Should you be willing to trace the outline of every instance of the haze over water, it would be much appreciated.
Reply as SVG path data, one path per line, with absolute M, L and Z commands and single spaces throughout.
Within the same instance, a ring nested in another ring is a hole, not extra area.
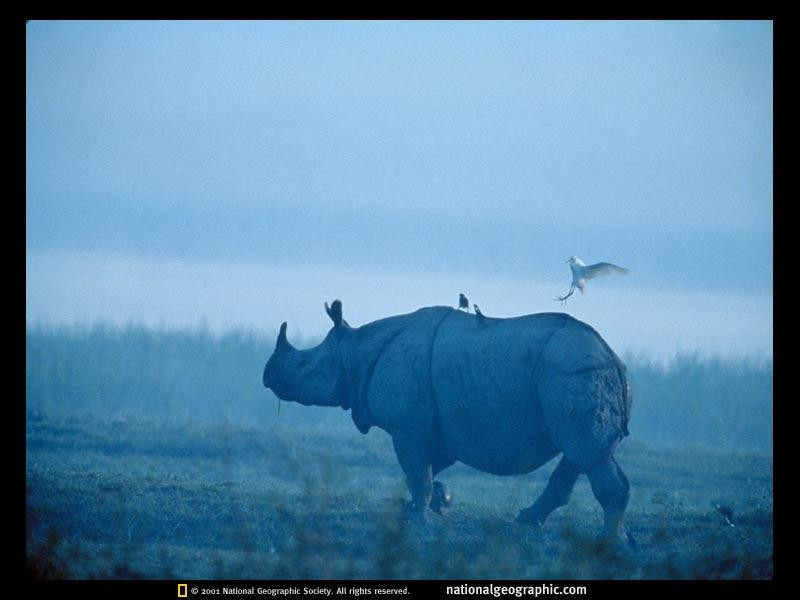
M 433 304 L 455 304 L 462 290 L 490 316 L 564 310 L 594 326 L 616 350 L 662 357 L 681 351 L 740 356 L 772 356 L 772 25 L 768 22 L 452 22 L 222 22 L 30 22 L 27 37 L 27 319 L 29 323 L 141 322 L 175 328 L 205 323 L 217 330 L 239 327 L 271 332 L 288 319 L 289 337 L 322 335 L 330 325 L 321 303 L 340 297 L 351 325 Z M 575 253 L 586 262 L 609 261 L 630 268 L 630 275 L 593 280 L 585 297 L 576 292 L 563 309 L 552 298 L 569 290 L 570 272 L 564 261 Z

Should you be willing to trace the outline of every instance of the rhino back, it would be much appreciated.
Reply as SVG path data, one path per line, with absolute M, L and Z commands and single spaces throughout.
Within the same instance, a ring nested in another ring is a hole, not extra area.
M 559 313 L 547 313 L 507 319 L 487 319 L 481 322 L 473 316 L 459 312 L 448 316 L 438 328 L 433 351 L 432 376 L 439 426 L 446 451 L 455 459 L 482 470 L 498 474 L 526 473 L 545 463 L 559 452 L 546 427 L 541 405 L 537 397 L 535 365 L 551 337 L 565 324 L 567 316 Z
M 363 433 L 374 423 L 390 433 L 402 430 L 419 438 L 447 457 L 493 474 L 528 473 L 562 452 L 582 471 L 610 452 L 626 432 L 628 402 L 623 365 L 593 328 L 562 313 L 544 313 L 506 319 L 483 319 L 446 307 L 428 307 L 414 312 L 363 326 L 353 338 L 360 351 L 359 403 L 353 406 L 353 418 Z

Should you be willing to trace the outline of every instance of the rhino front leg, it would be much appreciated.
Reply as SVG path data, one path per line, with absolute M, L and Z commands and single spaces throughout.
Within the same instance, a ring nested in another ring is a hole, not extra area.
M 425 511 L 430 504 L 433 490 L 432 473 L 432 461 L 429 450 L 421 443 L 405 433 L 397 433 L 392 436 L 394 448 L 399 462 L 406 476 L 407 486 L 412 496 L 412 500 L 408 507 L 411 519 L 425 522 L 426 518 Z
M 446 485 L 440 481 L 436 480 L 433 483 L 432 498 L 431 496 L 430 507 L 433 511 L 441 516 L 445 516 L 452 503 L 452 494 Z M 440 457 L 434 457 L 432 468 L 432 474 L 434 477 L 442 470 L 452 465 L 454 461 Z
M 628 503 L 630 486 L 626 477 L 612 455 L 609 455 L 594 466 L 588 473 L 594 495 L 603 508 L 604 514 L 604 527 L 600 537 L 615 541 L 622 532 L 622 523 L 624 512 Z
M 531 506 L 520 511 L 517 517 L 518 522 L 539 526 L 543 523 L 552 511 L 567 504 L 573 488 L 579 475 L 579 471 L 563 456 L 554 470 L 543 492 Z

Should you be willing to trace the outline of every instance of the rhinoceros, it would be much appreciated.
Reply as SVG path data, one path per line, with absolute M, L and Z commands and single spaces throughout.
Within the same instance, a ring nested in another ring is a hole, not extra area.
M 340 300 L 324 307 L 334 324 L 320 345 L 300 351 L 287 342 L 287 323 L 281 324 L 276 346 L 263 371 L 263 382 L 278 398 L 302 404 L 348 408 L 357 429 L 365 435 L 373 425 L 389 432 L 412 499 L 408 505 L 409 515 L 424 521 L 427 508 L 442 514 L 451 500 L 445 486 L 432 478 L 457 461 L 497 476 L 530 473 L 560 454 L 560 460 L 540 497 L 516 516 L 519 522 L 540 526 L 553 510 L 566 504 L 579 474 L 587 473 L 594 494 L 605 514 L 601 537 L 615 537 L 622 534 L 622 520 L 629 496 L 629 484 L 612 453 L 627 432 L 631 400 L 625 366 L 594 329 L 564 313 L 542 313 L 510 318 L 479 318 L 447 306 L 433 306 L 352 328 L 343 318 Z

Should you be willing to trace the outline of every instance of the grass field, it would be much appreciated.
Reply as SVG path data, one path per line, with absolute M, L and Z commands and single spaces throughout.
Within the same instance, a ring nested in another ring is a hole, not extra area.
M 553 464 L 525 476 L 497 477 L 458 464 L 440 474 L 455 495 L 455 507 L 445 519 L 432 514 L 426 527 L 406 526 L 399 517 L 407 492 L 387 434 L 374 429 L 366 436 L 359 434 L 344 411 L 284 404 L 278 413 L 276 400 L 260 386 L 260 373 L 272 342 L 243 334 L 215 337 L 203 332 L 156 332 L 139 328 L 29 330 L 27 343 L 27 497 L 28 569 L 34 577 L 74 578 L 771 578 L 773 536 L 771 435 L 772 363 L 735 364 L 692 357 L 664 367 L 628 360 L 635 395 L 631 433 L 616 453 L 633 487 L 626 522 L 639 548 L 600 547 L 594 540 L 603 518 L 585 477 L 580 479 L 570 504 L 556 512 L 541 530 L 514 523 L 516 512 L 532 502 L 545 485 Z M 711 504 L 730 506 L 735 517 L 732 527 Z

